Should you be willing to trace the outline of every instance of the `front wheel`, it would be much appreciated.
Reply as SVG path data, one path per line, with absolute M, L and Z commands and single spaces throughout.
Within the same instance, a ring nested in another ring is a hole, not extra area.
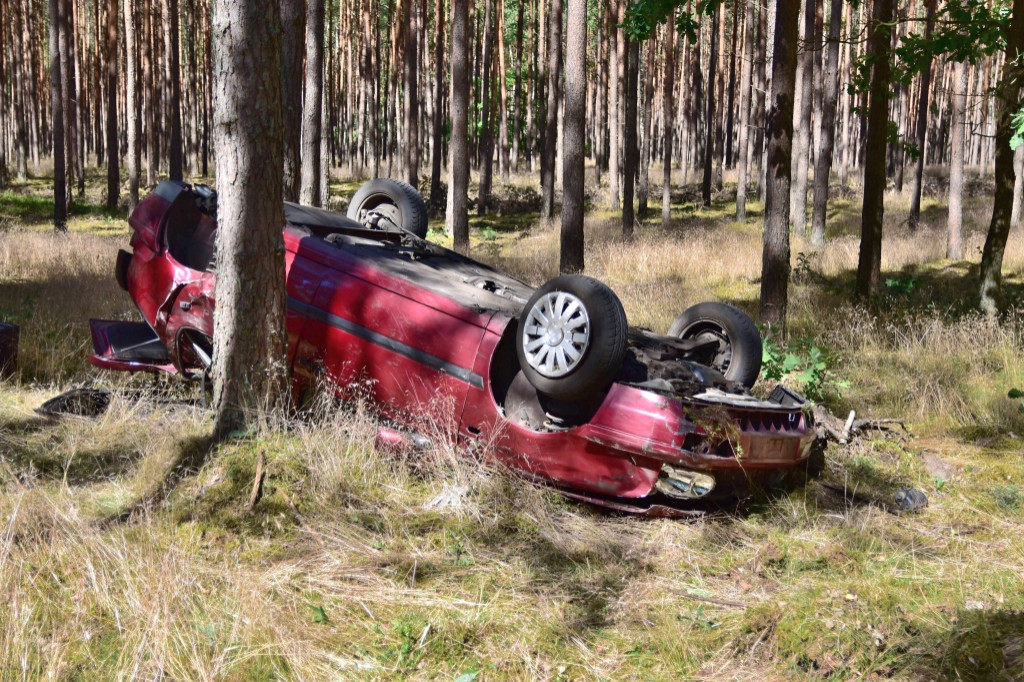
M 607 388 L 620 369 L 626 350 L 627 326 L 625 312 L 617 296 L 604 284 L 592 278 L 580 275 L 566 275 L 551 280 L 540 287 L 526 304 L 518 324 L 517 355 L 526 378 L 541 393 L 556 400 L 572 402 L 591 397 Z
M 731 305 L 714 302 L 706 302 L 692 306 L 677 317 L 669 329 L 668 335 L 685 340 L 713 341 L 714 345 L 705 364 L 723 374 L 728 380 L 735 381 L 749 388 L 754 385 L 760 372 L 762 359 L 762 341 L 753 320 L 741 310 Z
M 422 239 L 426 237 L 428 229 L 428 216 L 425 202 L 417 190 L 407 183 L 389 178 L 375 178 L 363 184 L 351 199 L 346 214 L 348 218 L 366 224 L 373 213 L 379 214 L 395 225 Z

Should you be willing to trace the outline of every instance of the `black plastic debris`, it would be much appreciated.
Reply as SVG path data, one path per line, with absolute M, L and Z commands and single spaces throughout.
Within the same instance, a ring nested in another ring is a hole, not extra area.
M 39 414 L 47 416 L 58 416 L 67 414 L 79 416 L 93 417 L 98 416 L 106 410 L 110 402 L 111 396 L 110 392 L 98 389 L 78 388 L 66 392 L 48 400 L 34 410 Z
M 914 511 L 922 509 L 928 506 L 928 500 L 925 494 L 920 490 L 908 488 L 901 488 L 895 492 L 895 501 L 899 510 L 904 511 Z

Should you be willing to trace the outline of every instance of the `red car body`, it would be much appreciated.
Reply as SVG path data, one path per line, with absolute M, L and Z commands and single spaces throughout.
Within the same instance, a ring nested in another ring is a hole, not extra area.
M 684 395 L 635 372 L 650 357 L 649 346 L 662 337 L 631 329 L 632 377 L 626 367 L 605 392 L 555 418 L 518 371 L 514 342 L 517 319 L 533 288 L 485 265 L 417 239 L 412 246 L 400 230 L 372 230 L 328 211 L 288 205 L 283 233 L 286 252 L 288 359 L 296 398 L 324 384 L 342 397 L 364 399 L 384 416 L 409 429 L 421 429 L 425 419 L 466 444 L 479 443 L 504 462 L 552 484 L 571 496 L 627 511 L 667 514 L 699 497 L 741 493 L 751 481 L 772 483 L 807 460 L 814 435 L 800 401 L 782 393 L 768 401 L 756 400 L 739 387 L 724 385 L 717 373 L 686 362 L 694 389 Z M 145 322 L 91 321 L 96 366 L 115 370 L 172 372 L 196 377 L 207 364 L 213 326 L 215 269 L 212 253 L 215 220 L 199 211 L 190 186 L 164 182 L 130 216 L 132 254 L 120 252 L 117 277 L 136 303 Z

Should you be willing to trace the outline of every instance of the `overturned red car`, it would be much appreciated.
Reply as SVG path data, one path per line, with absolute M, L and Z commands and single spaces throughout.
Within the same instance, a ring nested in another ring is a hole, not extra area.
M 324 385 L 344 399 L 365 399 L 381 416 L 412 432 L 429 419 L 464 444 L 478 443 L 499 459 L 574 497 L 625 511 L 667 515 L 701 500 L 742 495 L 753 487 L 774 485 L 807 462 L 815 436 L 801 397 L 779 386 L 767 401 L 748 393 L 760 371 L 761 341 L 754 323 L 741 310 L 719 303 L 700 303 L 681 314 L 666 335 L 628 326 L 621 302 L 607 286 L 587 276 L 560 276 L 535 289 L 495 269 L 426 241 L 427 219 L 424 201 L 409 184 L 378 178 L 365 184 L 351 200 L 347 215 L 286 203 L 285 220 L 288 356 L 296 402 Z M 132 252 L 120 251 L 115 274 L 145 319 L 138 322 L 91 320 L 94 365 L 112 370 L 169 372 L 200 380 L 211 368 L 215 276 L 216 192 L 205 186 L 163 181 L 130 216 Z

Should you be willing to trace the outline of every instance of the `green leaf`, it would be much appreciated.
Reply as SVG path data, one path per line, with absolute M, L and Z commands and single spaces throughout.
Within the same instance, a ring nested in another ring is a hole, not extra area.
M 1014 399 L 1020 398 L 1024 398 L 1024 392 L 1016 388 L 1012 388 L 1008 393 L 1008 397 Z
M 475 682 L 478 676 L 478 671 L 468 671 L 463 673 L 456 678 L 454 682 Z
M 313 616 L 312 618 L 313 622 L 320 624 L 326 624 L 328 621 L 328 617 L 322 606 L 307 605 L 313 612 Z

